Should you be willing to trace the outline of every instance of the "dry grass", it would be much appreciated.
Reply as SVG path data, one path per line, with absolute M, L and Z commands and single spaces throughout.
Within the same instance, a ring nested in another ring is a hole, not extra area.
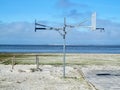
M 67 54 L 66 57 L 66 64 L 69 65 L 79 65 L 83 66 L 88 65 L 120 65 L 120 55 L 118 54 Z M 34 60 L 36 59 L 35 54 L 4 54 L 0 54 L 0 60 L 5 64 L 11 64 L 11 62 L 13 55 L 15 55 L 16 59 L 15 57 L 15 64 L 35 64 L 36 61 Z M 37 54 L 39 58 L 39 64 L 44 65 L 62 65 L 63 63 L 63 55 L 58 53 L 57 54 L 55 53 L 45 53 L 43 54 Z M 9 59 L 6 61 L 4 60 Z

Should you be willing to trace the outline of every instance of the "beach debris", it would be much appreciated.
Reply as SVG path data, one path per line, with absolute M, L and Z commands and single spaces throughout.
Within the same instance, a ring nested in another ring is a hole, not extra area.
M 43 70 L 41 68 L 35 69 L 37 68 L 30 68 L 31 73 L 32 72 L 41 71 Z
M 18 72 L 25 72 L 27 71 L 23 70 L 19 69 Z

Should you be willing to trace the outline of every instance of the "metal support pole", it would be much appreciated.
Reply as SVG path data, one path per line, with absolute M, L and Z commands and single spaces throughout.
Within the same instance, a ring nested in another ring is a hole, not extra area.
M 37 54 L 36 57 L 36 68 L 39 69 L 39 58 Z
M 63 77 L 65 78 L 65 66 L 66 66 L 66 41 L 64 37 L 64 44 L 63 44 Z M 64 36 L 65 37 L 65 36 Z
M 12 61 L 12 69 L 14 69 L 15 60 L 15 56 L 13 56 Z
M 63 47 L 63 78 L 65 78 L 65 73 L 66 69 L 65 71 L 66 63 L 66 18 L 64 18 L 64 22 L 63 33 L 64 31 L 63 38 L 64 42 Z

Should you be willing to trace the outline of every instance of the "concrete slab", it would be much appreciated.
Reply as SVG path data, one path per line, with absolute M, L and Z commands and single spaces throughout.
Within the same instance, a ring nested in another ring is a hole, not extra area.
M 84 74 L 87 80 L 93 84 L 94 86 L 95 84 L 95 87 L 99 90 L 120 90 L 120 70 L 90 70 L 85 72 L 84 73 Z

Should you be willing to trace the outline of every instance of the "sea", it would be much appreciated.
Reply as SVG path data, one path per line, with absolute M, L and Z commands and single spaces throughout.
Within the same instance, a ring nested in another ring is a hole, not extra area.
M 63 45 L 0 45 L 0 53 L 62 53 L 63 51 Z M 110 54 L 120 54 L 120 45 L 66 45 L 66 53 L 101 53 L 105 54 L 103 53 Z

